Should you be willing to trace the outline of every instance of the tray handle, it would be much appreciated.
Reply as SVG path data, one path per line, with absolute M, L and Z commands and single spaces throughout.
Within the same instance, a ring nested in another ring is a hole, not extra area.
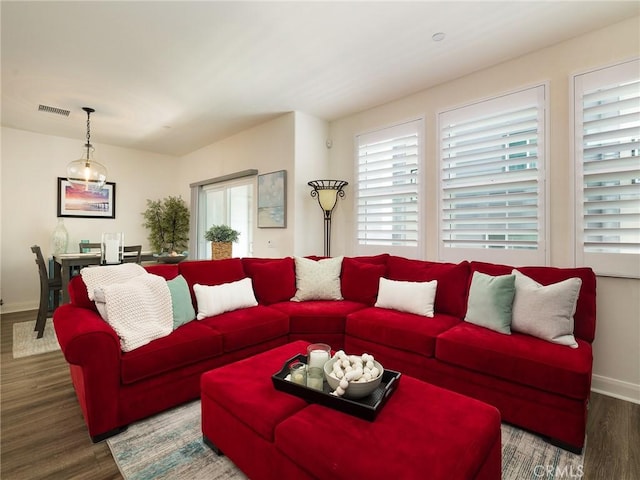
M 301 354 L 297 354 L 286 361 L 280 371 L 277 375 L 282 377 L 283 379 L 289 373 L 290 365 L 295 362 L 298 361 L 304 363 L 306 363 L 306 355 Z
M 389 397 L 395 390 L 397 386 L 396 384 L 400 377 L 400 375 L 396 376 L 393 376 L 389 382 L 388 383 L 384 393 L 383 398 L 386 402 L 387 397 Z

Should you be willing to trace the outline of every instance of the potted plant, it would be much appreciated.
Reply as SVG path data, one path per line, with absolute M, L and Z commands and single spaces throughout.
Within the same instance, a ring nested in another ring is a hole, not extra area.
M 218 259 L 231 258 L 232 254 L 232 242 L 237 242 L 240 233 L 227 225 L 212 225 L 205 233 L 205 239 L 211 242 L 212 255 L 212 259 Z
M 149 229 L 149 234 L 148 239 L 154 251 L 160 254 L 165 254 L 177 256 L 177 252 L 182 252 L 188 249 L 188 241 L 190 212 L 186 203 L 181 197 L 176 197 L 170 196 L 163 199 L 154 201 L 147 199 L 147 208 L 143 215 L 145 221 L 144 226 Z

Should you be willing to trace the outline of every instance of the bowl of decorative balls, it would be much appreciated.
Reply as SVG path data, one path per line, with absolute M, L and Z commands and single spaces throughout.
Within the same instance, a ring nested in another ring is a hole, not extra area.
M 186 259 L 187 255 L 186 253 L 180 254 L 174 251 L 170 253 L 154 254 L 154 256 L 158 262 L 162 263 L 173 264 L 178 263 Z
M 356 355 L 348 355 L 343 351 L 339 349 L 332 358 L 325 363 L 324 368 L 324 372 L 327 382 L 332 389 L 331 394 L 351 399 L 357 399 L 365 397 L 373 392 L 380 384 L 384 370 L 381 364 L 375 360 L 372 355 L 365 353 L 360 356 Z

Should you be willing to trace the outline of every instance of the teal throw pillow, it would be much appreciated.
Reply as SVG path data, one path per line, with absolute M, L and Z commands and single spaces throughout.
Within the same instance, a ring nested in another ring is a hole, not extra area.
M 467 310 L 465 321 L 505 334 L 511 334 L 512 311 L 515 292 L 515 275 L 490 276 L 476 271 L 473 275 L 469 294 Z
M 179 275 L 175 278 L 166 282 L 169 289 L 171 296 L 173 315 L 173 328 L 174 330 L 180 326 L 185 324 L 195 319 L 196 315 L 192 302 L 187 282 L 182 275 Z

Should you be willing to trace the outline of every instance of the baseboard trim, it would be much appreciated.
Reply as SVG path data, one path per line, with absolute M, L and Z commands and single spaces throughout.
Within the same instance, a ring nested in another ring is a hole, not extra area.
M 35 310 L 37 311 L 39 307 L 39 302 L 25 302 L 23 303 L 14 303 L 2 305 L 0 308 L 0 312 L 3 314 L 16 313 L 26 311 Z
M 640 385 L 594 374 L 592 377 L 592 386 L 591 390 L 597 393 L 609 396 L 634 403 L 640 404 Z

